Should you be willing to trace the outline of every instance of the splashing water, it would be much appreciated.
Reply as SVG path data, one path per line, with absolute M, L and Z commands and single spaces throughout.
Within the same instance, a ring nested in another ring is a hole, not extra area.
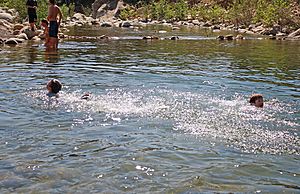
M 226 146 L 235 148 L 248 153 L 261 153 L 281 154 L 286 153 L 299 155 L 300 151 L 299 147 L 300 143 L 296 128 L 300 127 L 296 118 L 288 120 L 285 115 L 298 113 L 292 104 L 286 104 L 278 102 L 274 100 L 267 102 L 263 109 L 252 107 L 247 104 L 245 96 L 238 95 L 232 99 L 226 99 L 220 96 L 212 96 L 203 93 L 181 92 L 158 88 L 152 89 L 123 89 L 117 88 L 108 90 L 101 94 L 93 94 L 90 100 L 84 100 L 80 99 L 81 91 L 68 92 L 62 92 L 59 99 L 48 99 L 43 92 L 39 91 L 28 92 L 26 95 L 32 97 L 33 102 L 33 106 L 39 106 L 43 109 L 62 109 L 67 112 L 78 112 L 92 114 L 92 115 L 104 113 L 107 118 L 119 122 L 122 120 L 137 117 L 153 119 L 162 119 L 172 121 L 174 130 L 198 136 L 204 140 L 224 143 Z M 93 121 L 90 115 L 86 120 Z

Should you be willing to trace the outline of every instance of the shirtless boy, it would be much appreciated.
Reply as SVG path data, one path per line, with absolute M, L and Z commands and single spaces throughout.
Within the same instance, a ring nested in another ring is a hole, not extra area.
M 62 18 L 62 13 L 60 9 L 56 4 L 55 0 L 49 0 L 50 5 L 49 6 L 48 11 L 48 15 L 47 19 L 49 22 L 50 23 L 49 30 L 50 43 L 54 43 L 55 44 L 50 46 L 54 46 L 55 49 L 57 49 L 58 43 L 58 31 Z

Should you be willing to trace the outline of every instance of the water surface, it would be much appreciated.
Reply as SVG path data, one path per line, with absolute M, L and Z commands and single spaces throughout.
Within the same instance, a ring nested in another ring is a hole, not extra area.
M 142 30 L 124 29 L 75 29 L 71 34 L 96 36 L 106 34 L 120 38 L 112 40 L 82 41 L 67 40 L 60 43 L 58 52 L 48 53 L 42 45 L 35 46 L 34 43 L 16 47 L 0 47 L 0 135 L 0 193 L 29 193 L 42 191 L 46 193 L 142 193 L 209 193 L 213 192 L 254 193 L 299 193 L 300 167 L 299 163 L 300 93 L 300 42 L 261 40 L 251 37 L 241 41 L 215 41 L 217 34 L 204 30 L 186 28 L 179 31 L 170 31 L 168 27 L 156 26 Z M 45 85 L 50 78 L 57 78 L 64 84 L 63 89 L 58 99 L 49 99 L 46 95 Z M 253 93 L 262 93 L 265 98 L 265 107 L 261 110 L 248 105 L 248 98 Z M 140 38 L 147 35 L 157 35 L 163 37 L 180 36 L 178 41 L 167 40 L 145 41 Z M 80 95 L 89 91 L 93 94 L 90 100 L 81 100 Z M 158 33 L 159 30 L 167 30 L 167 33 Z

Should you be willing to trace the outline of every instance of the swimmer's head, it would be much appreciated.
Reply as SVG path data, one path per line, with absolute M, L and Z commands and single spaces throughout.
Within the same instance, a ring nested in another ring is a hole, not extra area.
M 253 94 L 250 98 L 249 102 L 250 104 L 256 106 L 254 107 L 258 107 L 262 108 L 264 104 L 263 97 L 261 94 Z
M 51 79 L 47 84 L 47 91 L 48 89 L 49 93 L 53 93 L 56 94 L 61 90 L 62 86 L 61 82 L 59 80 L 55 79 Z

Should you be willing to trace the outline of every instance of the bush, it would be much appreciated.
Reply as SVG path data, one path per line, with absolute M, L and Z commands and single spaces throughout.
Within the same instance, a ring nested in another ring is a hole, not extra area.
M 0 3 L 0 6 L 5 6 L 9 8 L 13 8 L 17 10 L 19 13 L 20 17 L 20 21 L 22 21 L 26 19 L 27 17 L 27 11 L 26 0 L 1 0 L 4 1 Z M 38 18 L 37 24 L 39 24 L 41 20 L 46 18 L 48 14 L 48 0 L 38 0 L 37 16 Z M 63 15 L 67 16 L 68 14 L 68 9 L 66 5 L 62 5 L 61 8 Z

